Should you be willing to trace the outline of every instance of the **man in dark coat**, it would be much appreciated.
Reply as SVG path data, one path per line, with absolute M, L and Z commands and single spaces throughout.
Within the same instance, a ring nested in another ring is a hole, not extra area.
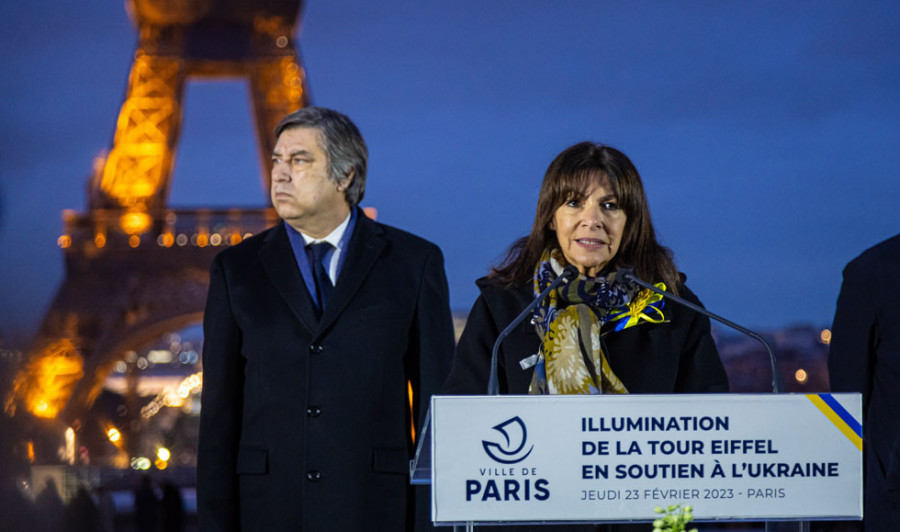
M 198 468 L 198 513 L 202 531 L 404 531 L 429 526 L 427 489 L 415 493 L 409 484 L 409 463 L 413 450 L 411 431 L 421 429 L 430 396 L 437 391 L 448 372 L 453 350 L 453 334 L 442 254 L 437 246 L 406 232 L 374 222 L 357 207 L 365 188 L 367 149 L 358 129 L 346 116 L 328 109 L 306 108 L 287 116 L 275 130 L 277 141 L 272 158 L 272 202 L 282 220 L 272 228 L 220 253 L 213 262 L 204 322 L 203 387 Z
M 833 392 L 861 392 L 863 397 L 865 454 L 864 525 L 867 532 L 893 530 L 900 521 L 900 303 L 898 276 L 900 272 L 900 234 L 867 250 L 845 267 L 833 325 L 828 363 L 831 388 Z

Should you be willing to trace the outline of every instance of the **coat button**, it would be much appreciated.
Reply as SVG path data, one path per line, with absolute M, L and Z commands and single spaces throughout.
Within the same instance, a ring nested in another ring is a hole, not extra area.
M 309 481 L 314 482 L 318 481 L 321 477 L 321 473 L 319 471 L 315 470 L 311 470 L 307 472 L 306 476 L 308 480 Z
M 323 352 L 324 349 L 322 345 L 314 344 L 313 344 L 309 346 L 309 351 L 312 353 L 319 353 Z
M 307 408 L 306 412 L 309 417 L 318 417 L 322 412 L 321 408 L 317 406 L 311 406 Z

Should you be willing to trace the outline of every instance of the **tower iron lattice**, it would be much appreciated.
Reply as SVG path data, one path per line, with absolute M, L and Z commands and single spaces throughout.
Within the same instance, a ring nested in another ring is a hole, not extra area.
M 170 209 L 167 204 L 176 148 L 178 144 L 186 82 L 199 78 L 245 78 L 248 83 L 259 148 L 262 187 L 269 190 L 269 156 L 274 146 L 272 131 L 282 116 L 308 104 L 305 75 L 293 38 L 300 16 L 303 0 L 127 0 L 127 8 L 138 33 L 138 42 L 109 153 L 96 161 L 88 183 L 87 212 L 63 211 L 63 233 L 58 242 L 65 254 L 65 278 L 40 327 L 23 370 L 18 375 L 6 410 L 24 409 L 39 417 L 76 422 L 94 402 L 118 356 L 168 332 L 198 321 L 202 314 L 211 260 L 216 252 L 272 225 L 277 219 L 273 209 Z

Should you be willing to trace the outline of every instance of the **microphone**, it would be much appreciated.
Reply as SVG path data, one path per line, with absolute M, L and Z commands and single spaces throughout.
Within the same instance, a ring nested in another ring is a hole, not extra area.
M 698 305 L 665 291 L 660 289 L 655 286 L 640 279 L 635 275 L 632 269 L 619 269 L 616 273 L 615 281 L 624 283 L 635 284 L 661 295 L 693 310 L 728 326 L 759 341 L 766 349 L 769 356 L 772 374 L 772 381 L 773 393 L 783 393 L 783 387 L 780 376 L 776 369 L 776 358 L 772 349 L 762 336 L 757 333 L 713 313 Z
M 530 314 L 537 305 L 545 299 L 548 294 L 564 282 L 569 281 L 577 277 L 578 271 L 576 267 L 572 265 L 568 265 L 563 270 L 560 275 L 529 304 L 499 335 L 493 346 L 491 360 L 490 373 L 487 391 L 487 395 L 499 395 L 498 368 L 498 353 L 501 342 Z

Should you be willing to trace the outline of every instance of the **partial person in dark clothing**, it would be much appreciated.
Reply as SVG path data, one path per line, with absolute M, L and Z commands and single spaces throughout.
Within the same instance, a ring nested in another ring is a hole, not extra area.
M 863 401 L 865 456 L 864 525 L 866 532 L 877 532 L 895 529 L 900 523 L 900 304 L 900 286 L 897 279 L 900 274 L 900 234 L 865 251 L 845 267 L 834 319 L 828 361 L 830 383 L 832 392 L 861 392 Z
M 99 511 L 90 493 L 86 487 L 80 486 L 76 492 L 75 496 L 71 499 L 65 512 L 65 532 L 98 532 L 101 528 Z
M 58 532 L 62 529 L 64 522 L 64 516 L 66 507 L 61 497 L 55 480 L 51 477 L 47 477 L 43 488 L 36 497 L 35 504 L 40 529 L 47 532 Z
M 158 532 L 160 520 L 160 501 L 157 494 L 155 486 L 150 476 L 144 474 L 141 478 L 140 485 L 135 493 L 135 525 L 138 532 Z
M 96 503 L 98 508 L 100 521 L 100 532 L 115 532 L 115 517 L 116 509 L 114 500 L 111 492 L 106 486 L 100 485 L 95 488 L 94 495 Z
M 163 526 L 163 532 L 182 532 L 184 527 L 184 512 L 183 501 L 179 487 L 171 481 L 167 481 L 163 483 L 162 490 Z

